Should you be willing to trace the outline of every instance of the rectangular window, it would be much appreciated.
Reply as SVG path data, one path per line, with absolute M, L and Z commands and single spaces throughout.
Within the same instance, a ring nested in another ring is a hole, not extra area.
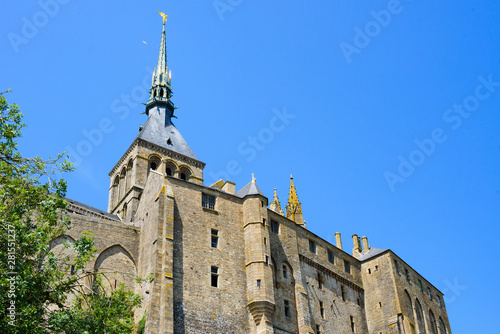
M 368 274 L 371 274 L 371 270 L 372 269 L 368 268 Z
M 428 286 L 427 292 L 428 290 L 428 295 L 430 300 L 432 300 L 432 293 L 430 288 Z
M 442 308 L 442 302 L 440 297 L 438 296 L 436 296 L 438 303 L 439 307 Z
M 423 292 L 422 284 L 420 280 L 418 280 L 418 284 L 419 286 L 420 292 Z
M 214 287 L 218 287 L 218 267 L 214 266 L 212 266 L 211 269 L 211 286 Z
M 288 300 L 284 300 L 284 309 L 285 317 L 289 318 L 291 317 L 290 310 L 290 302 Z
M 261 285 L 261 281 L 259 278 L 257 281 L 257 287 L 259 287 L 260 289 Z
M 320 291 L 323 287 L 323 277 L 319 272 L 318 275 L 318 289 L 320 289 Z
M 316 244 L 313 240 L 309 240 L 309 248 L 312 253 L 316 254 Z
M 398 263 L 397 260 L 394 260 L 395 269 L 397 274 L 401 273 L 399 271 Z
M 334 264 L 334 255 L 333 251 L 329 250 L 328 251 L 328 261 L 332 264 Z
M 286 279 L 287 279 L 287 273 L 288 275 L 287 270 L 287 266 L 285 265 L 282 266 L 283 278 Z
M 278 234 L 279 232 L 279 223 L 277 221 L 271 220 L 271 232 Z
M 408 269 L 405 268 L 405 273 L 406 279 L 409 283 L 410 281 L 410 277 Z
M 266 224 L 266 220 L 264 217 L 262 222 L 263 226 L 267 225 Z
M 320 312 L 321 318 L 324 318 L 324 306 L 323 302 L 320 301 L 319 304 L 320 308 Z
M 214 210 L 215 208 L 215 196 L 202 193 L 202 207 Z
M 211 247 L 214 248 L 218 248 L 218 241 L 219 237 L 218 234 L 218 230 L 214 229 L 211 229 Z
M 345 260 L 344 261 L 344 268 L 346 273 L 350 273 L 351 271 L 351 267 L 349 262 Z
M 355 325 L 353 316 L 350 316 L 351 329 L 354 334 L 355 332 Z
M 321 329 L 320 325 L 316 325 L 316 334 L 321 334 Z
M 269 265 L 269 256 L 266 255 L 265 258 L 265 262 L 266 266 Z
M 341 286 L 341 296 L 343 301 L 345 302 L 346 300 L 345 291 L 343 286 Z
M 267 245 L 267 239 L 264 237 L 263 239 L 264 245 Z
M 75 266 L 73 265 L 71 265 L 70 270 L 70 275 L 74 275 L 75 273 Z

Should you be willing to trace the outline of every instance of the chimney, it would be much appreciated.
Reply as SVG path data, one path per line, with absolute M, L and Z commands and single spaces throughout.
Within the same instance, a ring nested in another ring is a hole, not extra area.
M 336 243 L 336 247 L 342 250 L 342 245 L 341 236 L 340 232 L 336 232 L 335 235 Z
M 227 180 L 222 187 L 222 190 L 228 193 L 235 194 L 235 183 L 231 181 Z
M 352 252 L 353 252 L 353 256 L 356 258 L 360 257 L 362 253 L 361 243 L 361 239 L 360 238 L 357 234 L 353 234 L 352 236 L 353 240 L 353 247 L 354 245 Z
M 365 236 L 362 237 L 363 252 L 366 253 L 368 252 L 370 248 L 368 242 L 368 238 Z

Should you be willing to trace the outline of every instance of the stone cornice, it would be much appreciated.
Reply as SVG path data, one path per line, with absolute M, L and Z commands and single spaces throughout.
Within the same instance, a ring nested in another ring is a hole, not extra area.
M 320 264 L 305 256 L 301 254 L 299 254 L 300 261 L 301 261 L 319 270 L 324 273 L 324 274 L 334 278 L 336 280 L 350 287 L 359 292 L 363 293 L 364 289 L 353 282 L 352 282 Z

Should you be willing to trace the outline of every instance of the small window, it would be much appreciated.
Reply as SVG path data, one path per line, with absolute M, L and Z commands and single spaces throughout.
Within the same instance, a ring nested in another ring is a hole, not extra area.
M 264 245 L 267 245 L 267 240 L 264 236 L 263 241 Z
M 267 225 L 266 224 L 266 219 L 264 218 L 263 217 L 262 222 L 263 226 Z
M 219 238 L 218 231 L 219 230 L 213 229 L 211 231 L 211 247 L 214 248 L 218 248 L 218 242 Z
M 309 240 L 309 248 L 312 253 L 316 254 L 316 244 L 313 240 Z
M 283 278 L 286 279 L 287 279 L 288 275 L 288 272 L 287 265 L 283 265 L 282 268 Z
M 290 308 L 290 302 L 288 300 L 284 300 L 284 309 L 285 317 L 289 318 L 291 317 Z
M 265 262 L 266 266 L 269 265 L 269 256 L 266 255 L 265 258 Z
M 418 284 L 419 286 L 420 292 L 423 292 L 422 284 L 420 280 L 418 280 Z
M 410 277 L 408 269 L 405 268 L 405 274 L 407 282 L 410 282 Z
M 438 303 L 439 307 L 442 308 L 442 302 L 440 296 L 436 296 Z
M 161 160 L 156 156 L 152 156 L 150 159 L 149 164 L 149 168 L 152 170 L 157 170 L 161 163 Z
M 354 317 L 352 316 L 350 316 L 351 329 L 354 334 L 355 332 L 355 328 Z
M 322 290 L 324 282 L 324 279 L 322 274 L 320 273 L 318 273 L 318 289 Z
M 214 287 L 218 287 L 218 267 L 214 266 L 212 266 L 211 269 L 211 286 Z
M 395 269 L 397 274 L 400 274 L 397 260 L 394 260 Z
M 320 314 L 321 318 L 324 318 L 324 305 L 322 301 L 319 302 L 320 310 Z
M 375 271 L 378 271 L 378 266 L 375 266 Z
M 371 270 L 372 269 L 368 268 L 368 274 L 371 274 Z
M 334 255 L 333 251 L 329 250 L 328 251 L 328 261 L 332 264 L 334 264 Z
M 316 334 L 321 334 L 321 326 L 320 325 L 316 325 Z
M 429 287 L 427 288 L 429 299 L 432 300 L 432 293 L 430 288 Z
M 277 221 L 271 220 L 271 232 L 278 234 L 279 232 L 279 223 Z
M 75 266 L 73 265 L 71 265 L 70 270 L 70 275 L 74 275 L 75 273 Z
M 351 273 L 351 269 L 350 262 L 349 262 L 345 260 L 344 261 L 344 266 L 345 272 L 349 274 Z
M 261 285 L 261 281 L 259 278 L 257 281 L 257 287 L 259 287 L 260 289 Z
M 215 208 L 215 196 L 202 193 L 202 207 L 214 210 Z
M 345 291 L 344 286 L 341 286 L 341 296 L 343 301 L 345 302 L 346 300 Z

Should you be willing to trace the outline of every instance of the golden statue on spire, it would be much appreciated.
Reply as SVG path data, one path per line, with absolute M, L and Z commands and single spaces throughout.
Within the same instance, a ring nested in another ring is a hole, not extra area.
M 163 18 L 163 22 L 166 22 L 167 20 L 168 15 L 165 14 L 165 13 L 158 11 L 162 17 Z

